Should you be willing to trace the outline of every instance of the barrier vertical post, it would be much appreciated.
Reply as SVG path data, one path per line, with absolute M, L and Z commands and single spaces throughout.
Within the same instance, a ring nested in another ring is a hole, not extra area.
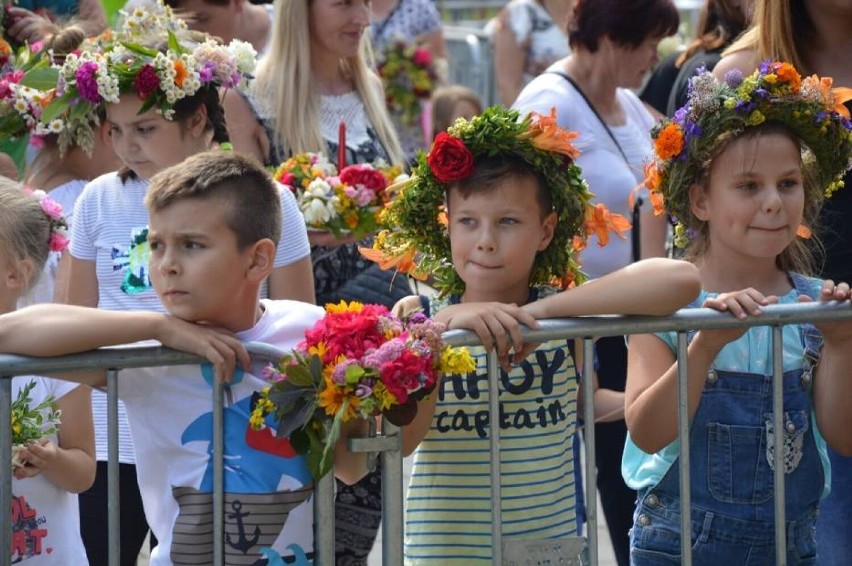
M 112 566 L 120 566 L 120 477 L 118 428 L 119 424 L 118 411 L 118 369 L 109 369 L 106 374 L 107 386 L 107 454 L 108 458 L 107 467 L 107 489 L 108 497 L 107 501 L 108 523 L 108 563 Z
M 784 566 L 786 562 L 785 493 L 783 452 L 784 454 L 783 389 L 783 326 L 777 325 L 772 327 L 772 360 L 773 367 L 772 378 L 774 438 L 775 446 L 773 457 L 774 475 L 775 545 L 776 559 L 776 565 Z
M 681 557 L 683 566 L 691 566 L 692 562 L 691 545 L 691 511 L 689 431 L 688 392 L 688 376 L 687 353 L 688 344 L 687 333 L 680 331 L 677 335 L 677 352 L 678 366 L 677 377 L 678 407 L 678 438 L 681 439 L 679 455 L 679 486 L 681 497 Z
M 225 387 L 220 380 L 215 379 L 213 383 L 213 505 L 213 561 L 216 566 L 224 566 L 224 440 L 225 433 L 224 410 L 224 391 Z
M 402 505 L 395 504 L 403 501 L 403 468 L 401 451 L 401 430 L 386 419 L 382 419 L 382 435 L 386 437 L 396 436 L 399 441 L 397 449 L 381 452 L 382 472 L 382 501 L 394 503 L 383 508 L 382 525 L 383 532 L 382 540 L 383 563 L 388 564 L 403 564 L 403 536 L 404 535 Z
M 502 564 L 502 518 L 501 514 L 502 502 L 500 442 L 499 382 L 500 370 L 496 351 L 492 350 L 487 355 L 487 368 L 489 388 L 489 420 L 490 454 L 491 503 L 492 525 L 492 546 L 493 550 L 492 563 L 498 566 Z
M 587 479 L 585 500 L 588 536 L 588 556 L 590 565 L 597 566 L 598 562 L 597 507 L 597 480 L 595 441 L 594 404 L 594 340 L 586 336 L 583 340 L 583 371 L 584 413 L 585 473 Z
M 316 566 L 334 566 L 335 558 L 335 544 L 334 540 L 335 534 L 334 499 L 335 481 L 333 473 L 328 473 L 314 484 L 315 549 L 317 557 Z
M 5 565 L 11 564 L 11 542 L 12 526 L 11 522 L 12 494 L 11 454 L 12 450 L 11 407 L 12 400 L 11 395 L 12 376 L 0 376 L 0 424 L 0 465 L 5 472 L 4 479 L 0 484 L 0 525 L 0 564 Z

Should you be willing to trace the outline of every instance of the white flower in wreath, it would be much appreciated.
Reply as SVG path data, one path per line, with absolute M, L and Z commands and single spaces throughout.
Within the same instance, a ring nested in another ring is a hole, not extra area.
M 323 198 L 313 198 L 302 205 L 301 209 L 307 224 L 316 226 L 324 224 L 333 218 L 335 214 L 333 203 L 328 202 Z

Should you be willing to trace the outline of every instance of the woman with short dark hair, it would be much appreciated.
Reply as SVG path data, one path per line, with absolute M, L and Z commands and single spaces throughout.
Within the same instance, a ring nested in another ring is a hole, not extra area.
M 571 55 L 555 63 L 530 83 L 521 93 L 513 106 L 523 112 L 536 111 L 547 114 L 555 107 L 559 127 L 580 133 L 576 144 L 582 153 L 577 162 L 597 199 L 615 213 L 631 215 L 628 203 L 630 192 L 644 180 L 643 166 L 653 153 L 649 132 L 655 120 L 631 90 L 640 86 L 646 74 L 658 62 L 657 45 L 661 39 L 676 32 L 680 16 L 671 0 L 582 0 L 577 3 L 568 31 Z M 629 539 L 635 496 L 625 485 L 620 470 L 626 427 L 623 420 L 596 426 L 596 442 L 599 490 L 619 566 L 629 564 Z M 649 205 L 641 209 L 641 232 L 625 240 L 615 239 L 604 248 L 591 244 L 583 253 L 583 268 L 590 278 L 596 278 L 630 264 L 634 259 L 665 255 L 666 219 L 654 216 Z M 623 336 L 597 340 L 596 354 L 600 387 L 623 391 L 626 377 L 626 352 Z

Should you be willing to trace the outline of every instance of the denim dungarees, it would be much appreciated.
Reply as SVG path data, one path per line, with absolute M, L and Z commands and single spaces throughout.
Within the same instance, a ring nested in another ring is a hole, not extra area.
M 698 407 L 691 424 L 690 453 L 692 556 L 694 565 L 750 566 L 775 564 L 774 538 L 772 388 L 772 375 L 722 371 L 710 368 Z M 815 525 L 818 504 L 824 486 L 824 472 L 812 429 L 812 371 L 822 346 L 822 337 L 813 325 L 804 324 L 802 330 L 806 361 L 805 368 L 784 372 L 784 456 L 786 500 L 787 564 L 816 564 Z M 680 527 L 679 460 L 676 460 L 658 484 L 639 492 L 631 538 L 631 563 L 638 566 L 680 563 Z M 790 276 L 799 294 L 809 294 L 807 280 L 791 272 Z

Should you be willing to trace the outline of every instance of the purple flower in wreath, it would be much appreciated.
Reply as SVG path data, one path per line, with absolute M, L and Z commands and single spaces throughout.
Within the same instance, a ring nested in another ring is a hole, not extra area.
M 86 61 L 79 66 L 75 75 L 78 92 L 81 98 L 93 104 L 97 104 L 101 102 L 101 97 L 98 90 L 98 86 L 96 76 L 98 69 L 98 64 L 91 61 Z

